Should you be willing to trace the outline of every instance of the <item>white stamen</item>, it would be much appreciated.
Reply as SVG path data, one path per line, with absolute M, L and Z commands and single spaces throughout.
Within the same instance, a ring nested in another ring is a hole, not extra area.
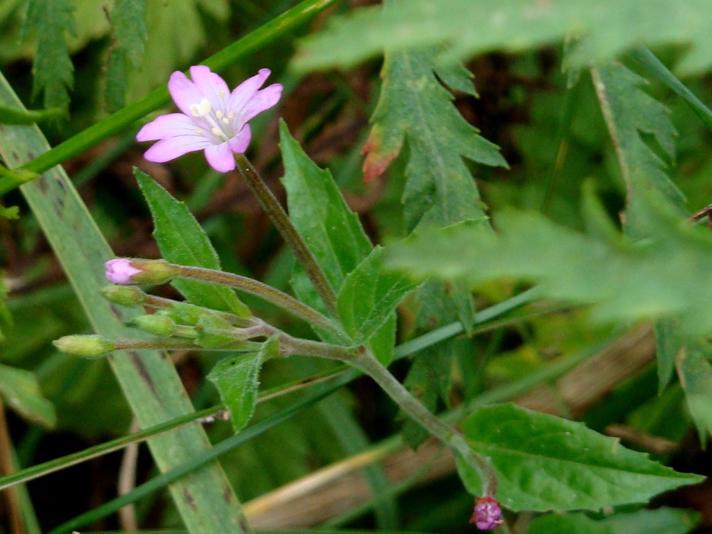
M 229 119 L 235 118 L 233 117 L 235 116 L 234 112 L 229 112 L 228 115 L 227 115 Z
M 215 114 L 218 119 L 221 119 L 223 116 L 224 115 L 222 111 L 218 110 L 217 110 Z
M 224 117 L 223 116 L 222 121 L 223 123 L 227 125 L 231 122 L 226 118 Z
M 217 137 L 222 138 L 226 137 L 225 136 L 224 132 L 217 127 L 213 127 L 211 130 L 211 133 Z
M 211 111 L 211 105 L 209 101 L 204 97 L 198 104 L 192 104 L 190 107 L 191 114 L 195 117 L 202 117 L 208 115 Z

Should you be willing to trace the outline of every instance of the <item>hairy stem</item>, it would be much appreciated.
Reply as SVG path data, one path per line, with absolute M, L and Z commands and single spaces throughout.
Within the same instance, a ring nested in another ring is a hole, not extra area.
M 332 288 L 313 255 L 302 238 L 292 224 L 286 212 L 251 164 L 243 155 L 236 155 L 236 161 L 238 170 L 262 208 L 269 217 L 287 244 L 291 247 L 299 262 L 316 288 L 324 303 L 333 314 L 336 310 L 336 299 Z
M 247 277 L 231 273 L 190 266 L 174 265 L 178 271 L 180 277 L 193 279 L 227 286 L 251 294 L 275 305 L 297 317 L 304 320 L 314 326 L 325 329 L 343 339 L 344 335 L 332 321 L 314 309 L 291 296 L 266 284 Z
M 280 338 L 280 347 L 287 354 L 298 354 L 348 362 L 371 377 L 391 398 L 400 408 L 432 435 L 449 447 L 470 467 L 479 475 L 484 484 L 484 494 L 494 496 L 496 491 L 496 475 L 487 461 L 472 450 L 460 432 L 434 415 L 399 382 L 370 352 L 363 347 L 355 349 L 307 340 L 299 339 L 283 334 Z

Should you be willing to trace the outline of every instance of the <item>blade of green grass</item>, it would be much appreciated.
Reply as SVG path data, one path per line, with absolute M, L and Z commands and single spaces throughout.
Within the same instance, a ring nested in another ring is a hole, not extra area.
M 328 396 L 346 384 L 351 377 L 345 376 L 339 380 L 284 410 L 270 416 L 217 444 L 212 448 L 204 451 L 173 469 L 158 476 L 138 486 L 131 491 L 96 508 L 80 515 L 51 530 L 48 534 L 65 534 L 117 511 L 123 506 L 135 502 L 168 485 L 184 479 L 188 474 L 192 473 L 242 444 L 276 426 Z M 225 534 L 233 531 L 225 530 Z
M 98 290 L 106 284 L 103 274 L 103 262 L 113 256 L 112 252 L 63 169 L 59 167 L 44 174 L 41 178 L 23 186 L 21 190 L 61 264 L 90 322 L 97 333 L 113 339 L 129 337 L 124 322 L 129 317 L 127 312 L 105 301 Z M 133 352 L 116 353 L 109 360 L 119 383 L 141 426 L 146 427 L 192 412 L 192 405 L 170 360 L 158 352 L 146 351 L 140 354 Z M 249 532 L 241 507 L 220 466 L 215 462 L 192 476 L 171 486 L 171 493 L 187 528 L 197 534 L 236 532 Z M 192 425 L 151 439 L 149 446 L 160 471 L 167 471 L 211 448 L 202 427 Z M 50 148 L 37 126 L 0 125 L 0 154 L 10 166 L 18 166 L 46 151 Z M 4 77 L 0 74 L 0 105 L 24 109 Z
M 712 129 L 712 111 L 665 66 L 649 49 L 640 47 L 629 54 L 645 72 L 650 76 L 658 80 L 683 99 L 689 106 L 699 117 L 707 128 Z
M 166 104 L 170 100 L 166 86 L 155 89 L 140 101 L 123 108 L 44 153 L 35 155 L 28 161 L 23 158 L 22 168 L 34 172 L 41 173 L 66 160 L 89 149 L 105 139 L 121 131 L 136 121 Z M 264 47 L 303 23 L 319 12 L 335 2 L 335 0 L 305 0 L 271 20 L 200 63 L 218 72 L 239 59 Z M 9 177 L 0 178 L 0 196 L 22 184 Z

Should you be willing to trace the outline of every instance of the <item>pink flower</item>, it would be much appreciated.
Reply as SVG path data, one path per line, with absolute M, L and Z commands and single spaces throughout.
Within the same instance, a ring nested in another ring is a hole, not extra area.
M 176 105 L 183 112 L 163 115 L 142 127 L 135 138 L 139 141 L 157 141 L 144 155 L 147 160 L 160 163 L 175 159 L 189 152 L 203 150 L 206 158 L 211 167 L 220 172 L 228 172 L 235 169 L 234 153 L 243 154 L 251 141 L 250 120 L 260 113 L 274 106 L 281 98 L 282 84 L 273 84 L 260 89 L 270 74 L 270 69 L 260 69 L 256 75 L 244 81 L 231 92 L 223 79 L 205 66 L 191 66 L 190 71 L 192 81 L 181 72 L 173 72 L 168 83 L 168 89 Z
M 133 284 L 133 276 L 143 271 L 134 267 L 129 259 L 125 258 L 118 258 L 110 260 L 105 263 L 105 275 L 108 280 L 116 284 L 126 285 L 129 284 Z
M 474 508 L 470 523 L 475 524 L 478 529 L 483 530 L 492 530 L 503 523 L 502 512 L 499 504 L 496 499 L 487 496 L 476 499 Z

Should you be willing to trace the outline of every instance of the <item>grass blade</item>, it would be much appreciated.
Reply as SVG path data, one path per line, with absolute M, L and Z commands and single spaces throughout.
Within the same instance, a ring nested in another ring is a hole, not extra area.
M 114 255 L 63 169 L 57 168 L 43 174 L 41 178 L 23 186 L 21 190 L 60 262 L 91 324 L 98 333 L 110 338 L 128 337 L 124 323 L 128 315 L 102 298 L 98 290 L 106 284 L 102 263 Z M 157 351 L 147 351 L 140 354 L 133 352 L 117 353 L 110 358 L 111 366 L 141 426 L 146 427 L 194 411 L 172 363 Z M 174 484 L 170 489 L 188 530 L 199 534 L 249 531 L 240 504 L 234 495 L 220 466 L 214 463 L 192 477 Z M 211 448 L 203 429 L 194 425 L 155 437 L 148 443 L 160 471 L 167 471 Z M 50 149 L 38 127 L 0 125 L 0 154 L 10 166 L 16 167 Z M 0 74 L 0 105 L 24 109 L 4 77 Z
M 184 478 L 189 474 L 216 460 L 220 455 L 225 454 L 240 445 L 278 425 L 336 391 L 348 382 L 351 377 L 345 376 L 333 384 L 299 402 L 293 404 L 287 409 L 270 416 L 223 441 L 193 458 L 135 488 L 131 491 L 96 508 L 80 515 L 50 531 L 49 534 L 65 534 L 117 511 L 122 507 L 143 498 L 157 490 Z

